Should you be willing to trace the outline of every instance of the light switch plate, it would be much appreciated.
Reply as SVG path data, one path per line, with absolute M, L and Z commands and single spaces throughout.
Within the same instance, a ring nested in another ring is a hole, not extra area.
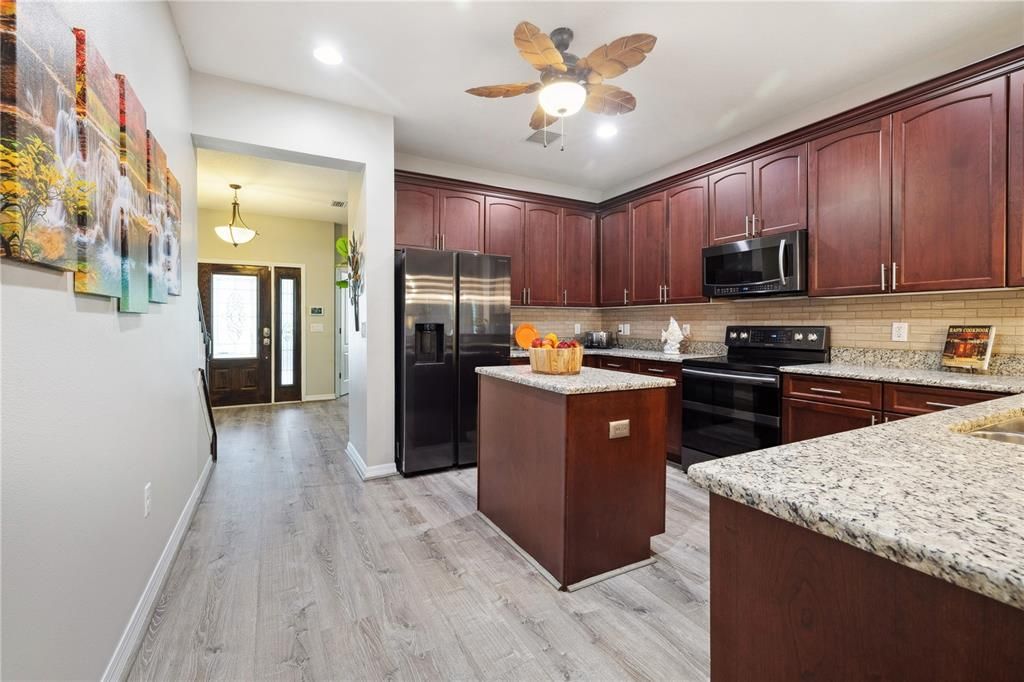
M 689 336 L 690 334 L 690 325 L 688 324 L 682 324 L 681 326 L 680 324 L 680 329 L 681 333 L 685 336 Z
M 324 332 L 324 325 L 321 323 L 310 323 L 310 332 Z
M 907 342 L 909 338 L 909 323 L 905 322 L 893 322 L 892 325 L 891 340 L 897 342 Z
M 630 419 L 625 419 L 626 420 L 609 421 L 609 439 L 615 439 L 629 437 L 630 433 Z

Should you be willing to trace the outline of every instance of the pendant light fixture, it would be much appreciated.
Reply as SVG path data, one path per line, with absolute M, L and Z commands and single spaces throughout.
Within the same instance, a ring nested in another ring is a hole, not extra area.
M 246 225 L 240 214 L 240 207 L 238 199 L 238 191 L 242 186 L 233 183 L 228 186 L 234 190 L 234 198 L 232 204 L 232 214 L 230 222 L 226 225 L 215 226 L 214 230 L 218 237 L 224 241 L 230 243 L 236 247 L 240 244 L 248 243 L 254 239 L 258 234 L 257 232 Z

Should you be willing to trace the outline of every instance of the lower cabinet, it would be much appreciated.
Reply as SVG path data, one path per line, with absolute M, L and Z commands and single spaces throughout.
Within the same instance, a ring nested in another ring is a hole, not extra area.
M 612 356 L 603 356 L 598 356 L 598 367 L 605 369 L 616 371 L 631 372 L 636 372 L 637 367 L 635 359 Z
M 782 398 L 782 430 L 784 443 L 791 443 L 874 425 L 882 420 L 882 414 L 876 411 L 826 403 L 822 403 L 790 398 Z
M 676 463 L 681 463 L 682 435 L 682 400 L 681 365 L 677 363 L 641 360 L 637 362 L 637 373 L 674 379 L 676 383 L 669 391 L 667 403 L 666 448 L 668 459 Z
M 529 357 L 509 357 L 509 365 L 529 365 L 530 361 Z

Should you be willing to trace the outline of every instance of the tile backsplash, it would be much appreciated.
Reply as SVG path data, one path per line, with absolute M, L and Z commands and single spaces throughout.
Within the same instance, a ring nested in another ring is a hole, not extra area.
M 991 324 L 996 326 L 995 354 L 1024 354 L 1024 290 L 1011 290 L 926 294 L 902 294 L 841 298 L 777 298 L 669 306 L 648 306 L 595 309 L 558 308 L 513 308 L 513 324 L 529 320 L 544 331 L 552 331 L 560 336 L 573 334 L 573 323 L 580 322 L 582 330 L 597 329 L 616 330 L 620 324 L 628 323 L 633 339 L 658 339 L 672 315 L 681 324 L 691 325 L 691 342 L 722 342 L 727 324 L 747 324 L 828 325 L 831 330 L 833 347 L 839 347 L 940 352 L 949 324 Z M 910 339 L 906 342 L 891 342 L 891 322 L 908 322 Z

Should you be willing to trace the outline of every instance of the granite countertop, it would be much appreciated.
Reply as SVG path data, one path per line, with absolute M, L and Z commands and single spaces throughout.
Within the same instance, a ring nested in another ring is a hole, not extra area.
M 1024 376 L 971 374 L 937 370 L 902 368 L 895 368 L 835 363 L 821 363 L 817 364 L 783 366 L 781 372 L 800 374 L 930 386 L 1009 393 L 1024 393 Z
M 583 367 L 580 373 L 575 375 L 550 375 L 533 373 L 528 365 L 517 366 L 495 366 L 477 367 L 476 372 L 482 375 L 497 378 L 556 393 L 567 395 L 672 387 L 676 383 L 673 379 L 649 376 L 595 368 Z
M 694 465 L 687 472 L 692 481 L 706 490 L 1020 609 L 1024 609 L 1024 446 L 967 436 L 963 431 L 1024 414 L 1024 397 L 1017 395 Z
M 684 353 L 676 355 L 668 355 L 660 351 L 616 348 L 606 349 L 597 349 L 588 348 L 584 349 L 584 355 L 598 355 L 656 361 L 680 363 L 684 360 L 705 357 L 709 357 L 709 353 Z M 529 357 L 528 350 L 512 348 L 509 357 L 518 358 Z

